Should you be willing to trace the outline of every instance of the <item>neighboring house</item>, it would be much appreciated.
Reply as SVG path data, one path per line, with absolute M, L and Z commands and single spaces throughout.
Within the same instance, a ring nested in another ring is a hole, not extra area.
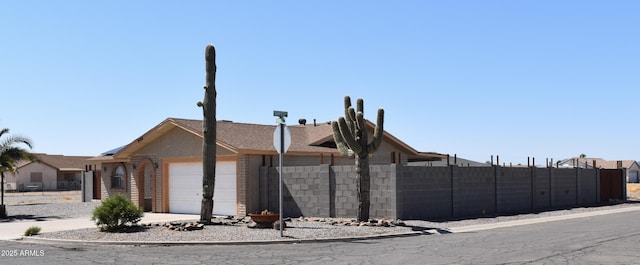
M 637 161 L 633 160 L 605 160 L 601 158 L 582 158 L 574 157 L 568 159 L 562 160 L 558 163 L 558 167 L 568 167 L 591 168 L 616 169 L 622 168 L 626 169 L 627 182 L 631 182 L 635 183 L 640 182 L 639 175 L 640 177 L 640 165 Z
M 199 213 L 202 197 L 202 148 L 203 136 L 201 120 L 195 120 L 168 118 L 129 144 L 113 153 L 90 159 L 89 163 L 100 163 L 97 167 L 101 172 L 101 198 L 106 198 L 117 192 L 125 194 L 146 211 L 178 213 Z M 260 210 L 260 169 L 265 166 L 273 167 L 278 165 L 278 155 L 273 145 L 275 125 L 262 125 L 217 121 L 217 157 L 214 199 L 214 214 L 243 216 Z M 284 157 L 283 166 L 308 166 L 325 164 L 336 165 L 354 165 L 353 158 L 344 157 L 336 150 L 330 123 L 313 124 L 288 126 L 291 133 L 291 145 Z M 440 160 L 447 155 L 419 152 L 385 131 L 383 142 L 378 151 L 370 156 L 370 165 L 396 163 L 405 164 L 416 161 Z M 373 132 L 374 124 L 368 121 L 370 136 Z
M 82 173 L 85 169 L 86 160 L 92 157 L 88 156 L 70 156 L 35 153 L 33 161 L 19 161 L 16 174 L 5 172 L 5 190 L 20 191 L 45 190 L 51 191 L 58 190 L 79 190 L 81 186 L 81 179 Z
M 408 165 L 411 166 L 421 166 L 436 167 L 440 167 L 454 165 L 462 167 L 489 167 L 492 165 L 489 163 L 483 163 L 479 162 L 458 157 L 445 157 L 439 160 L 431 161 L 409 162 Z

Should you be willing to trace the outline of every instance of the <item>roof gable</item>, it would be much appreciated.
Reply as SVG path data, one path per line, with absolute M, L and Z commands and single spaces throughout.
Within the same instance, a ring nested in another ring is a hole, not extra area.
M 226 121 L 217 121 L 216 128 L 216 144 L 235 153 L 260 154 L 277 154 L 273 144 L 273 134 L 277 125 L 264 125 L 241 123 Z M 318 123 L 314 125 L 296 125 L 288 126 L 291 133 L 291 145 L 287 153 L 292 155 L 326 153 L 340 154 L 337 149 L 323 144 L 329 141 L 333 142 L 333 137 L 330 123 Z M 114 158 L 125 158 L 174 128 L 179 128 L 200 137 L 204 137 L 202 120 L 168 118 L 123 148 L 115 154 Z M 447 157 L 439 154 L 419 152 L 385 131 L 384 133 L 385 141 L 389 141 L 411 156 L 418 157 Z M 368 125 L 372 131 L 374 124 L 367 120 Z

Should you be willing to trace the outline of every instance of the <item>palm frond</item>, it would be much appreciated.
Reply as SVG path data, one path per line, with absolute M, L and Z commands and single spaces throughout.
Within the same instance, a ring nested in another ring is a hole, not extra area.
M 25 137 L 13 135 L 7 137 L 0 142 L 0 153 L 4 152 L 4 151 L 14 147 L 14 145 L 18 144 L 22 144 L 26 145 L 30 150 L 32 148 L 32 144 L 30 139 Z
M 22 136 L 16 135 L 12 135 L 4 138 L 0 143 L 0 171 L 9 171 L 13 173 L 17 170 L 17 166 L 20 161 L 33 160 L 34 156 L 27 150 L 16 145 L 25 144 L 29 149 L 33 147 L 30 139 Z M 10 131 L 6 128 L 1 130 L 0 131 L 0 137 L 4 135 Z

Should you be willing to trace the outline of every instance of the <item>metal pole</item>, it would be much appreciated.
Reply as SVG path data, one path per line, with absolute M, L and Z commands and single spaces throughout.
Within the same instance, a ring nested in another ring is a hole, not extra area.
M 284 123 L 280 123 L 280 141 L 279 164 L 279 192 L 280 196 L 279 205 L 279 224 L 280 236 L 283 237 L 283 184 L 283 180 L 282 176 L 283 172 L 283 164 L 284 142 Z

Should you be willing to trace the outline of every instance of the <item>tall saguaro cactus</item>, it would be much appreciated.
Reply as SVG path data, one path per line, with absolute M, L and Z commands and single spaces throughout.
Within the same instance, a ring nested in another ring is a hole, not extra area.
M 203 179 L 202 184 L 203 192 L 203 196 L 201 204 L 200 223 L 211 223 L 213 207 L 214 203 L 213 199 L 215 183 L 216 153 L 216 89 L 215 85 L 216 71 L 215 57 L 216 55 L 214 45 L 208 44 L 205 50 L 206 72 L 205 96 L 203 102 L 198 102 L 198 106 L 202 107 L 204 116 L 203 125 L 203 132 L 204 136 L 203 147 Z
M 383 131 L 384 111 L 382 108 L 378 109 L 377 120 L 373 135 L 373 139 L 370 143 L 368 140 L 368 128 L 364 116 L 364 105 L 362 97 L 357 99 L 356 110 L 351 104 L 351 100 L 349 96 L 345 96 L 344 100 L 345 116 L 339 117 L 338 121 L 331 121 L 334 139 L 338 149 L 344 156 L 355 156 L 356 177 L 358 204 L 358 208 L 357 217 L 358 221 L 368 221 L 369 217 L 370 199 L 370 173 L 368 156 L 379 148 L 383 137 Z

